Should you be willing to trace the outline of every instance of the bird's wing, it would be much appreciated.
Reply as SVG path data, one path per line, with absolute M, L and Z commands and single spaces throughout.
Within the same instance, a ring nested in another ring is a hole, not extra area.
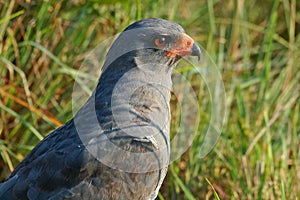
M 74 123 L 71 121 L 62 127 L 57 129 L 48 136 L 38 145 L 34 149 L 26 158 L 15 170 L 7 181 L 0 185 L 0 199 L 62 199 L 108 199 L 113 197 L 127 199 L 134 197 L 140 197 L 140 199 L 149 199 L 151 195 L 159 185 L 165 174 L 161 174 L 161 170 L 157 170 L 143 173 L 128 173 L 117 169 L 113 169 L 101 163 L 93 156 L 88 151 L 82 143 L 76 132 Z M 131 151 L 139 152 L 154 151 L 156 147 L 151 140 L 145 139 L 141 140 L 136 138 L 130 137 L 125 138 L 119 137 L 119 142 L 115 141 L 116 144 L 125 149 L 129 147 Z M 115 135 L 123 135 L 116 130 Z M 127 159 L 123 157 L 118 159 Z M 147 183 L 146 187 L 143 183 Z
M 81 170 L 82 160 L 86 153 L 82 144 L 80 147 L 80 139 L 76 135 L 74 130 L 73 122 L 71 121 L 57 129 L 50 134 L 32 150 L 28 156 L 24 160 L 14 171 L 10 176 L 9 179 L 0 186 L 0 197 L 8 197 L 6 199 L 26 199 L 26 197 L 32 197 L 28 199 L 38 199 L 33 196 L 38 192 L 47 191 L 54 191 L 61 187 L 70 187 L 74 182 L 79 171 Z

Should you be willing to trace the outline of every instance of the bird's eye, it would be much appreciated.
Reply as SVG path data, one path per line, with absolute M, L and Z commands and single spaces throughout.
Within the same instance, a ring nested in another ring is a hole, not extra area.
M 163 35 L 159 36 L 155 39 L 155 45 L 160 48 L 166 46 L 166 45 L 169 41 L 169 36 Z

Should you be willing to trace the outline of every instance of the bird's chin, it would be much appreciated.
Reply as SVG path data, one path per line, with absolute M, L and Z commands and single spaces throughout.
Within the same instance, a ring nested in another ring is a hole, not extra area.
M 173 67 L 172 68 L 176 66 L 182 57 L 178 55 L 170 57 L 168 61 L 167 60 L 167 64 L 169 67 Z
M 182 57 L 178 55 L 176 55 L 176 57 L 174 59 L 174 63 L 176 64 L 180 61 Z

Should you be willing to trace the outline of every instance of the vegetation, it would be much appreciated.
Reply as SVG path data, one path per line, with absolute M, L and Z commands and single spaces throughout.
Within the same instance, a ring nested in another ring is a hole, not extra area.
M 199 130 L 192 145 L 181 158 L 172 163 L 165 181 L 159 195 L 159 199 L 294 199 L 300 198 L 300 115 L 300 101 L 299 97 L 300 79 L 300 1 L 292 0 L 274 0 L 258 1 L 230 0 L 226 1 L 212 0 L 203 1 L 187 0 L 156 1 L 152 0 L 120 1 L 76 1 L 61 0 L 35 1 L 31 0 L 21 1 L 0 1 L 0 166 L 2 182 L 36 144 L 52 130 L 64 123 L 73 116 L 71 99 L 75 75 L 87 54 L 103 40 L 120 32 L 129 24 L 141 18 L 159 17 L 180 23 L 193 38 L 204 47 L 216 64 L 221 72 L 226 92 L 226 116 L 222 133 L 214 149 L 204 159 L 198 156 L 202 140 L 201 133 L 205 132 L 210 118 L 209 110 L 201 113 Z M 199 102 L 204 109 L 209 103 L 209 96 L 203 94 Z M 173 115 L 177 113 L 174 100 Z

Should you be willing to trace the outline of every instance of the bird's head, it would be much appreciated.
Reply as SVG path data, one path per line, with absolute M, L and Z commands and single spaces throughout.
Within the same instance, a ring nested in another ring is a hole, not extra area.
M 128 26 L 119 36 L 115 41 L 108 53 L 107 57 L 108 65 L 120 56 L 126 55 L 126 57 L 134 57 L 138 63 L 144 64 L 147 63 L 157 63 L 164 66 L 173 67 L 183 56 L 197 56 L 199 61 L 201 52 L 199 47 L 190 36 L 186 34 L 183 28 L 178 24 L 165 20 L 157 18 L 151 18 L 138 21 Z

